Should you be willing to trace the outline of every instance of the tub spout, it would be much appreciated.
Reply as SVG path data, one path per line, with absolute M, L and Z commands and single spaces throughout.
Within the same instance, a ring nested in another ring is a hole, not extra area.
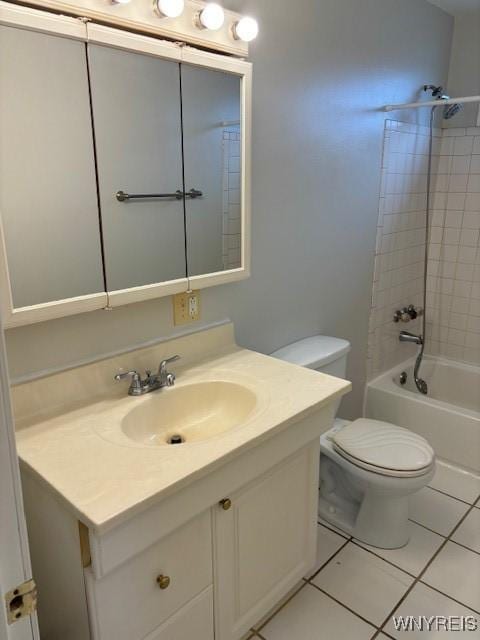
M 419 335 L 416 335 L 406 331 L 401 331 L 399 337 L 400 342 L 404 342 L 411 343 L 418 345 L 423 345 L 423 337 Z

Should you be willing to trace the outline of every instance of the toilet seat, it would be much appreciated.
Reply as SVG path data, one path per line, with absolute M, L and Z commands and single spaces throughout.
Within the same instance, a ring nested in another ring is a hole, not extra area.
M 354 421 L 333 433 L 331 439 L 333 447 L 337 453 L 357 466 L 378 474 L 396 477 L 411 477 L 420 476 L 428 473 L 434 462 L 434 452 L 426 440 L 420 436 L 408 430 L 386 422 L 361 418 Z

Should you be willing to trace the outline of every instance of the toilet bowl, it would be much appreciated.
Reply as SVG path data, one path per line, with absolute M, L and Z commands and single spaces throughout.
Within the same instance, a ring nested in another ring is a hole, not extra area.
M 328 522 L 369 545 L 381 548 L 398 548 L 407 544 L 409 539 L 408 514 L 408 497 L 427 485 L 435 472 L 435 457 L 433 451 L 425 439 L 405 429 L 380 421 L 360 419 L 353 422 L 337 421 L 333 428 L 321 436 L 319 516 Z
M 409 496 L 427 485 L 435 471 L 435 454 L 426 440 L 410 431 L 389 423 L 361 418 L 352 422 L 337 419 L 332 428 L 321 436 L 319 515 L 328 522 L 369 545 L 381 548 L 398 548 L 406 545 L 409 539 L 408 514 Z M 351 346 L 346 340 L 324 336 L 313 336 L 286 346 L 271 354 L 280 359 L 345 379 L 347 356 Z

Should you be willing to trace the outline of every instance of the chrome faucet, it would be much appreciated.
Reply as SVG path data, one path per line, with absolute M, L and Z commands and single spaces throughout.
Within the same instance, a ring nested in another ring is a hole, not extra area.
M 131 377 L 131 383 L 127 394 L 134 396 L 140 396 L 165 387 L 170 387 L 174 385 L 175 381 L 175 375 L 167 371 L 167 365 L 180 359 L 180 356 L 176 355 L 162 361 L 159 366 L 157 373 L 152 375 L 151 371 L 146 370 L 146 376 L 143 380 L 141 376 L 136 370 L 115 374 L 114 380 L 118 381 Z
M 423 345 L 423 337 L 420 335 L 416 335 L 406 331 L 401 331 L 399 335 L 399 338 L 400 342 L 404 342 L 411 343 L 418 345 Z

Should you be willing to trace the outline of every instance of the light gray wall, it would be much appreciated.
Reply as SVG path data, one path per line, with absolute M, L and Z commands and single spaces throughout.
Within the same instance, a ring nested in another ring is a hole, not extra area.
M 453 96 L 461 96 L 480 95 L 480 1 L 477 8 L 460 11 L 455 17 L 455 26 L 452 47 L 452 51 L 448 81 L 448 93 Z M 447 127 L 476 126 L 479 109 L 479 104 L 466 104 L 462 113 L 445 123 Z
M 267 353 L 288 342 L 319 332 L 344 337 L 352 341 L 349 374 L 355 389 L 346 402 L 342 413 L 347 416 L 360 414 L 365 376 L 368 325 L 378 202 L 384 117 L 381 104 L 415 100 L 424 82 L 446 83 L 453 19 L 423 0 L 231 0 L 227 6 L 258 16 L 262 29 L 250 55 L 254 64 L 253 149 L 253 277 L 243 282 L 203 291 L 203 322 L 230 316 L 235 322 L 239 344 Z M 13 376 L 61 364 L 173 332 L 170 299 L 147 302 L 109 312 L 100 311 L 8 331 L 9 358 Z M 419 111 L 396 115 L 412 121 L 423 116 Z

